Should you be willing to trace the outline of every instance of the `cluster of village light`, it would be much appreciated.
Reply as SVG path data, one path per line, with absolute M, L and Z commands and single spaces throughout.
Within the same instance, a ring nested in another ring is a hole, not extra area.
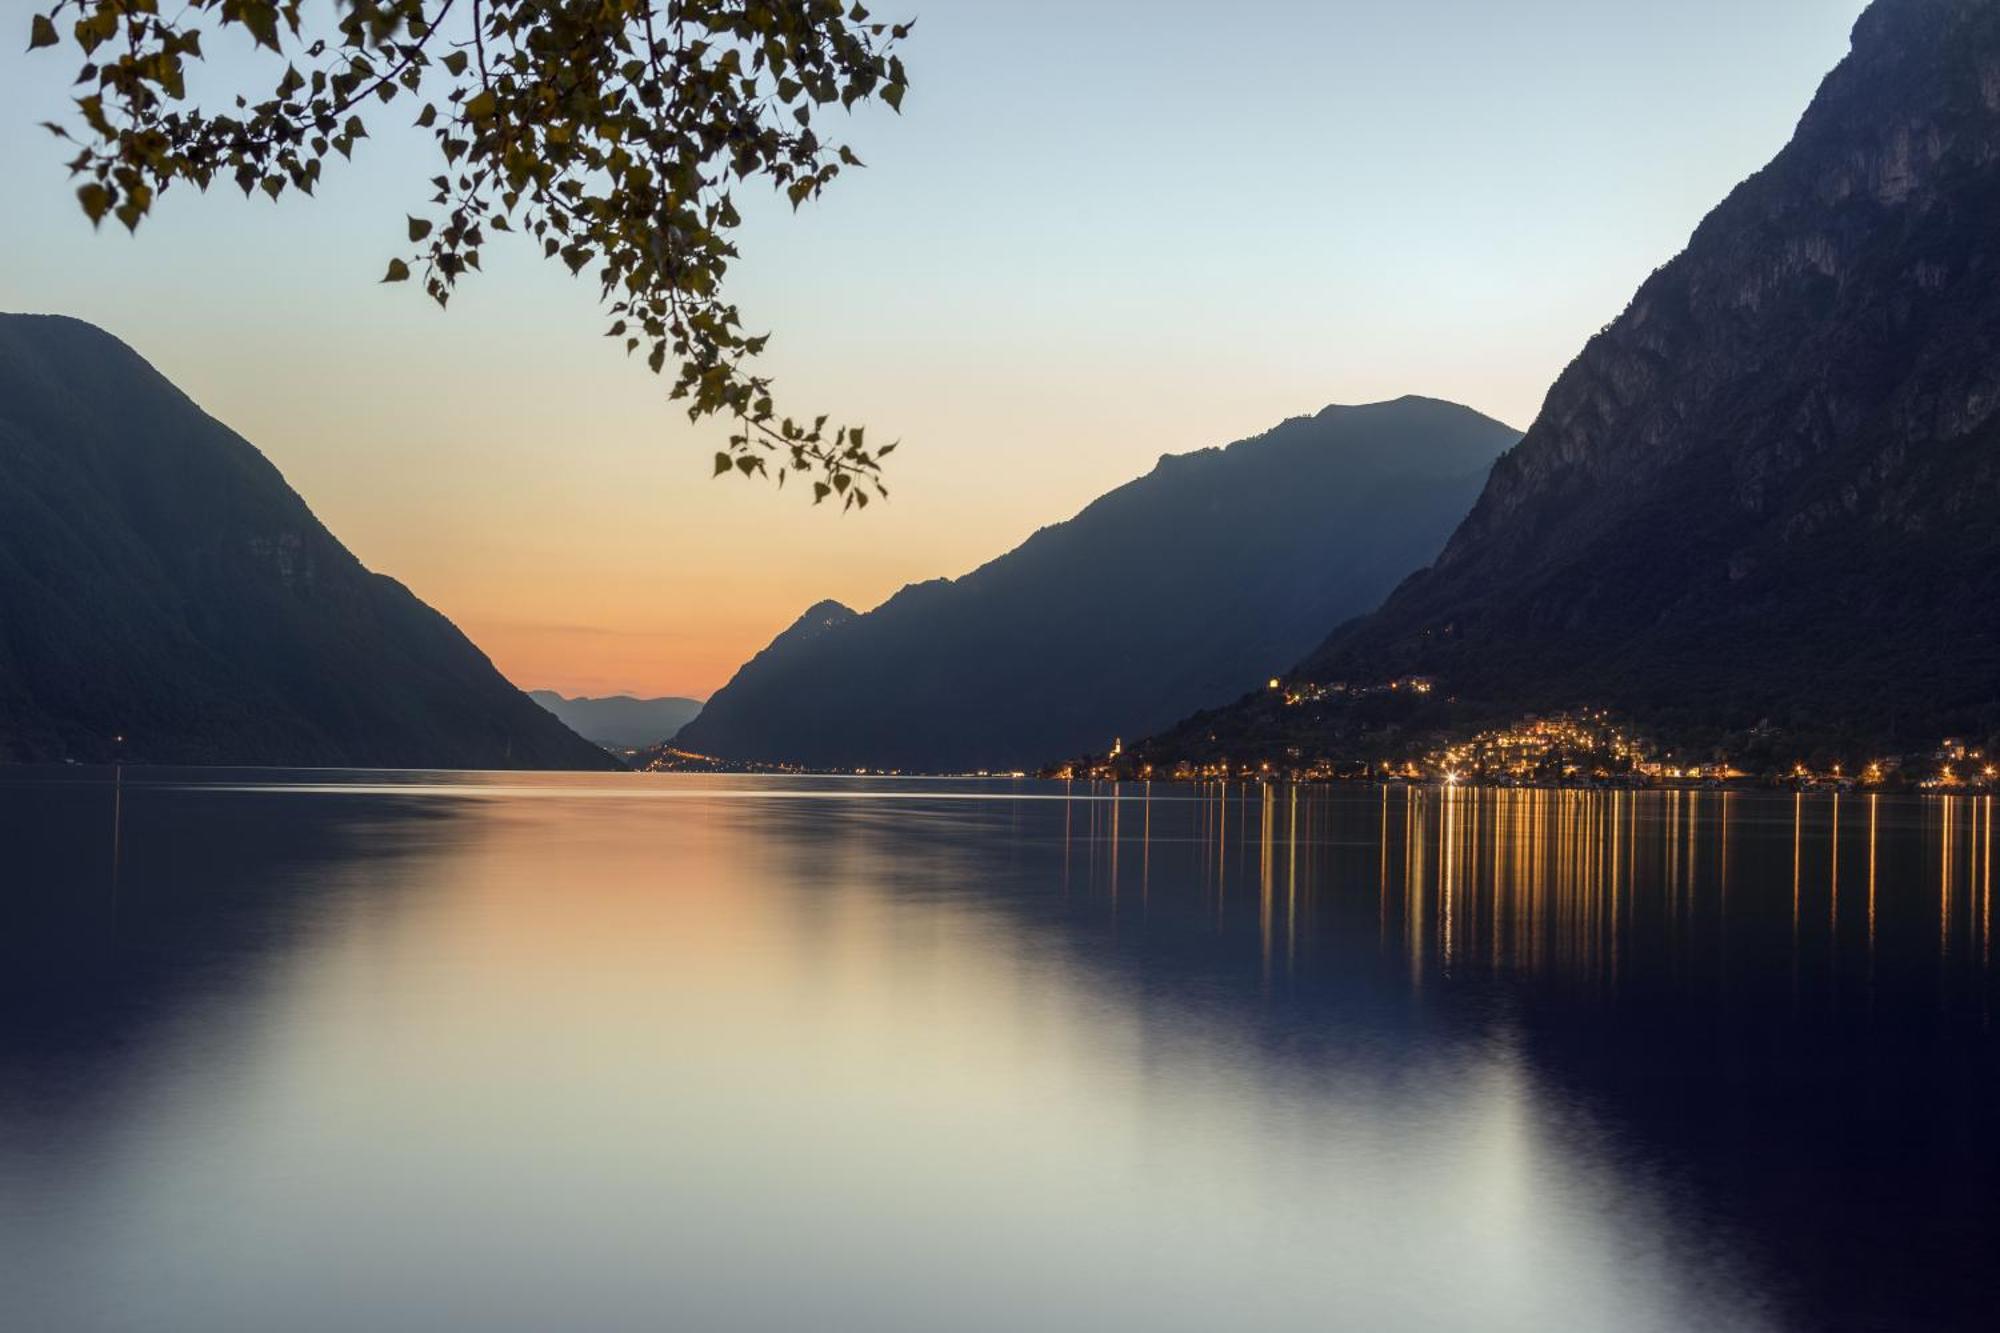
M 1054 777 L 1099 779 L 1250 780 L 1433 782 L 1444 785 L 1588 785 L 1639 786 L 1690 784 L 1720 785 L 1758 777 L 1719 755 L 1709 759 L 1676 758 L 1601 710 L 1523 716 L 1518 722 L 1447 743 L 1416 758 L 1336 761 L 1304 758 L 1301 749 L 1291 748 L 1284 759 L 1181 761 L 1166 768 L 1126 760 L 1121 742 L 1103 760 L 1062 766 L 1049 771 Z M 1780 777 L 1763 776 L 1794 787 L 1839 790 L 1908 785 L 1924 791 L 1989 791 L 2000 789 L 2000 766 L 1981 749 L 1953 738 L 1925 755 L 1873 759 L 1853 768 L 1836 762 L 1818 769 L 1801 762 Z M 1290 704 L 1309 690 L 1352 690 L 1345 686 L 1291 686 L 1273 679 L 1270 686 Z M 1368 692 L 1411 689 L 1427 693 L 1433 686 L 1426 678 L 1402 678 Z
M 1981 749 L 1969 747 L 1964 741 L 1949 739 L 1943 743 L 1936 755 L 1941 765 L 1937 772 L 1923 779 L 1919 784 L 1922 789 L 1947 791 L 1967 789 L 1990 790 L 2000 778 L 2000 768 Z
M 1370 685 L 1352 685 L 1346 681 L 1330 682 L 1295 681 L 1289 683 L 1275 677 L 1269 681 L 1269 689 L 1281 694 L 1286 707 L 1295 707 L 1338 698 L 1359 698 L 1400 693 L 1427 695 L 1434 691 L 1434 680 L 1427 676 L 1406 676 Z
M 1511 726 L 1486 731 L 1426 756 L 1424 768 L 1452 784 L 1469 780 L 1591 779 L 1600 781 L 1646 777 L 1720 777 L 1722 773 L 1667 771 L 1669 766 L 1652 758 L 1650 745 L 1627 734 L 1604 711 L 1527 716 Z

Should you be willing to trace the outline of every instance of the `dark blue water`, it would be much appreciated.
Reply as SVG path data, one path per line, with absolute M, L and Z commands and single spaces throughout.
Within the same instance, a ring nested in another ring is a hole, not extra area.
M 1721 1329 L 1993 1328 L 2000 1319 L 2000 1048 L 1993 1029 L 1991 801 L 1979 799 L 1087 786 L 734 778 L 303 774 L 9 772 L 0 787 L 0 1329 L 80 1330 Z

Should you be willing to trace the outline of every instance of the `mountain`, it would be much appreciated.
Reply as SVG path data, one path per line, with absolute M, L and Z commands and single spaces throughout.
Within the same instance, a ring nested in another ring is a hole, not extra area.
M 1433 566 L 1409 578 L 1375 613 L 1338 628 L 1293 674 L 1304 680 L 1366 685 L 1413 674 L 1434 676 L 1433 716 L 1451 699 L 1459 715 L 1602 704 L 1687 735 L 1777 731 L 1805 743 L 1905 744 L 2000 730 L 2000 302 L 2000 6 L 1985 0 L 1878 0 L 1855 25 L 1851 52 L 1824 82 L 1788 146 L 1726 199 L 1561 376 L 1524 440 L 1506 455 Z M 1181 727 L 1147 750 L 1160 759 L 1288 746 L 1337 753 L 1372 723 L 1354 706 L 1290 708 L 1271 692 Z
M 609 768 L 616 764 L 513 688 L 453 625 L 393 580 L 365 569 L 322 525 L 255 448 L 206 415 L 123 343 L 88 324 L 60 317 L 0 315 L 0 760 L 387 766 Z
M 598 744 L 616 749 L 630 749 L 653 745 L 671 737 L 703 708 L 699 700 L 677 697 L 640 698 L 624 695 L 596 698 L 568 698 L 551 690 L 530 691 L 528 696 L 578 734 Z
M 1014 768 L 1166 724 L 1195 706 L 1231 697 L 1307 650 L 1332 621 L 1373 606 L 1403 573 L 1430 559 L 1476 494 L 1493 460 L 1518 433 L 1465 407 L 1407 397 L 1370 406 L 1332 407 L 1231 446 L 1160 458 L 1156 468 L 964 577 L 909 586 L 864 616 L 824 603 L 741 670 L 674 742 L 679 748 L 735 760 L 931 771 Z
M 796 710 L 778 702 L 810 675 L 822 641 L 858 618 L 856 611 L 836 601 L 826 599 L 809 608 L 736 672 L 727 686 L 709 699 L 699 714 L 670 739 L 675 746 L 733 760 L 782 760 L 788 747 L 796 741 L 786 729 L 794 725 Z M 724 725 L 702 722 L 719 701 L 724 709 Z M 755 700 L 774 701 L 767 712 L 756 711 Z

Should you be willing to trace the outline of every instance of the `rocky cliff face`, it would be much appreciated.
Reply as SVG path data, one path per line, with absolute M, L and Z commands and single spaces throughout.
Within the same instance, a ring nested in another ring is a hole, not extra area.
M 1559 554 L 1580 529 L 1698 458 L 1728 469 L 1731 509 L 1754 519 L 1786 506 L 1792 482 L 1843 444 L 1867 432 L 1884 444 L 1835 499 L 1852 513 L 1908 469 L 1912 449 L 1967 437 L 1988 423 L 2000 401 L 2000 364 L 1991 355 L 1990 331 L 1962 299 L 1994 281 L 1989 231 L 2000 142 L 2000 57 L 1992 49 L 2000 10 L 1972 0 L 1885 0 L 1862 17 L 1851 57 L 1829 77 L 1789 148 L 1705 220 L 1686 252 L 1647 281 L 1621 319 L 1594 340 L 1559 380 L 1529 438 L 1499 466 L 1485 495 L 1437 563 L 1441 572 L 1487 562 L 1489 575 Z M 1832 517 L 1823 504 L 1786 535 L 1802 539 Z
M 1524 440 L 1497 464 L 1485 491 L 1432 568 L 1404 583 L 1378 613 L 1341 628 L 1299 670 L 1320 680 L 1433 673 L 1440 695 L 1502 710 L 1592 703 L 1623 707 L 1660 722 L 1729 728 L 1769 718 L 1797 731 L 1905 740 L 2000 727 L 2000 653 L 1993 610 L 2000 592 L 2000 110 L 2000 7 L 1989 0 L 1879 0 L 1856 25 L 1851 54 L 1825 81 L 1788 147 L 1726 200 L 1561 376 Z
M 1851 55 L 1826 78 L 1790 144 L 1702 222 L 1684 253 L 1650 276 L 1627 309 L 1565 369 L 1522 442 L 1507 454 L 1434 565 L 1403 583 L 1377 612 L 1339 628 L 1293 674 L 1329 682 L 1430 674 L 1461 716 L 1587 705 L 1620 708 L 1668 731 L 1733 731 L 1768 721 L 1795 736 L 1915 743 L 2000 725 L 2000 284 L 2000 5 L 1986 0 L 1878 0 L 1856 25 Z M 1255 698 L 1222 717 L 1204 717 L 1153 747 L 1161 757 L 1282 746 L 1340 753 L 1359 728 L 1340 708 L 1307 716 Z
M 205 414 L 121 342 L 85 323 L 52 317 L 0 315 L 0 759 L 406 767 L 611 768 L 617 765 L 514 689 L 455 627 L 393 580 L 363 568 L 254 448 Z

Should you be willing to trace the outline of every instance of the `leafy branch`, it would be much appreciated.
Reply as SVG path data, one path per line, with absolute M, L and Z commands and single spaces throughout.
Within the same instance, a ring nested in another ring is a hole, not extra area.
M 156 0 L 47 0 L 30 18 L 30 49 L 72 46 L 82 55 L 71 122 L 45 125 L 80 150 L 69 164 L 80 206 L 95 225 L 109 216 L 134 230 L 171 185 L 231 181 L 247 194 L 313 193 L 331 154 L 346 159 L 369 133 L 363 111 L 403 101 L 444 159 L 424 212 L 407 217 L 408 251 L 389 261 L 383 282 L 416 281 L 442 307 L 495 233 L 524 233 L 546 256 L 598 281 L 611 336 L 662 376 L 674 366 L 670 394 L 696 423 L 714 416 L 731 425 L 714 474 L 811 474 L 815 503 L 836 495 L 847 508 L 886 494 L 880 463 L 896 446 L 867 447 L 863 429 L 778 414 L 769 378 L 750 369 L 771 335 L 751 332 L 723 290 L 741 220 L 732 191 L 765 181 L 798 208 L 860 161 L 846 144 L 820 138 L 816 118 L 875 98 L 898 111 L 909 83 L 896 49 L 911 25 L 876 22 L 862 4 L 839 0 L 324 0 L 326 31 L 304 27 L 305 0 L 182 0 L 170 19 Z M 237 28 L 285 68 L 266 94 L 238 93 L 222 111 L 193 104 L 185 87 L 189 65 L 204 60 L 204 33 Z

